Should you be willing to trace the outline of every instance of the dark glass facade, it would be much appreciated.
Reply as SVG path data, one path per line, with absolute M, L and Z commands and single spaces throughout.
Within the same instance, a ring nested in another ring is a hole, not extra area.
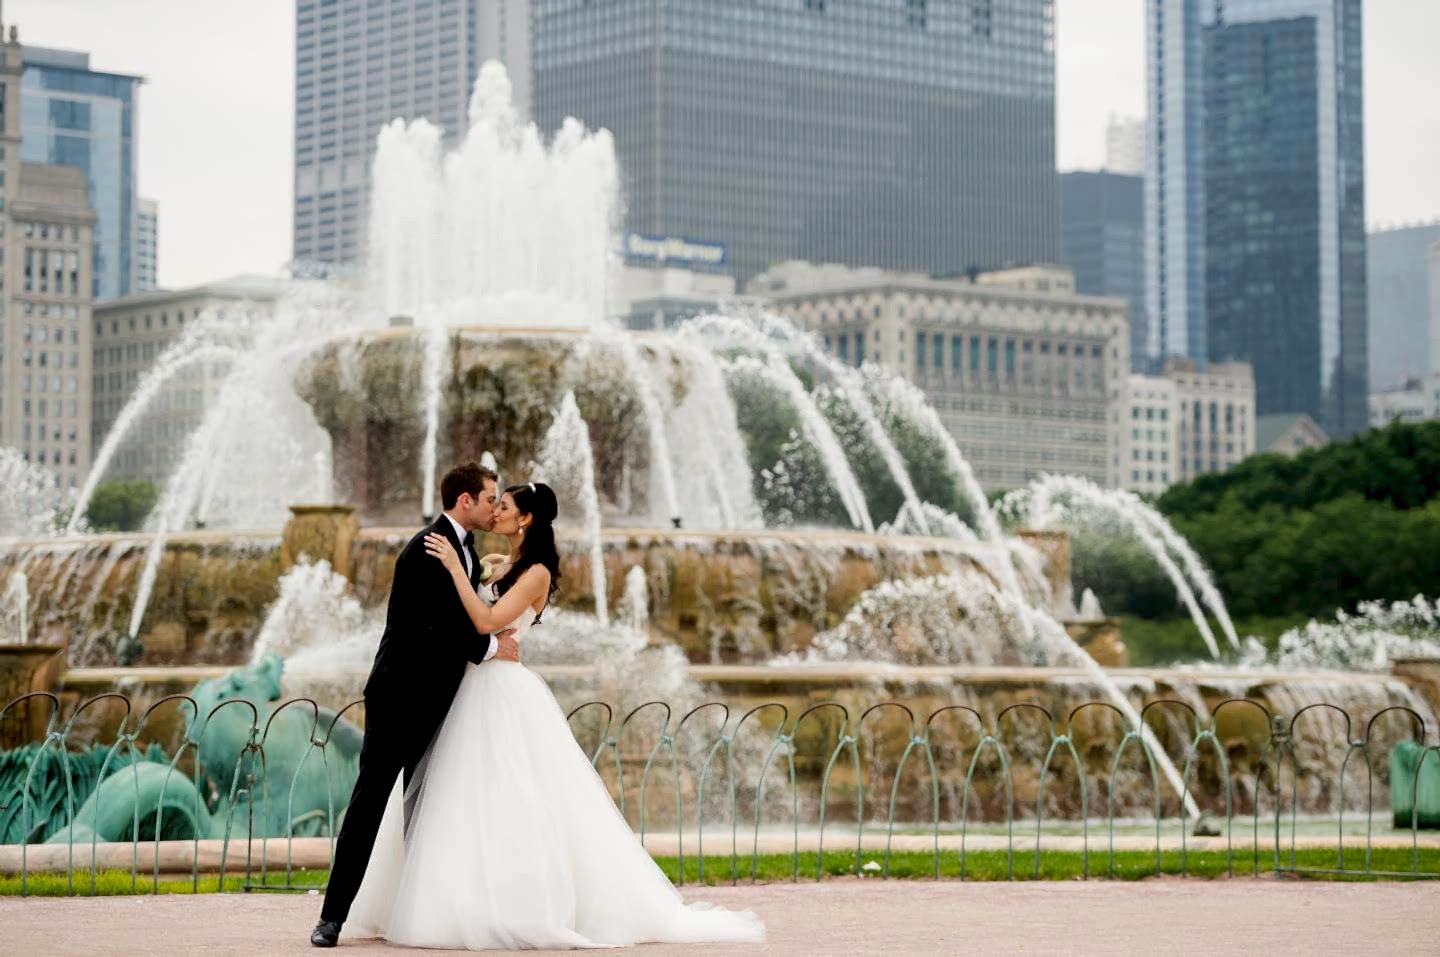
M 1132 365 L 1138 369 L 1146 366 L 1148 323 L 1145 308 L 1145 258 L 1144 177 L 1107 172 L 1078 171 L 1060 174 L 1060 261 L 1075 270 L 1076 291 L 1083 294 L 1121 298 L 1127 301 Z
M 1053 5 L 1048 0 L 608 0 L 533 0 L 534 117 L 549 132 L 570 115 L 614 133 L 625 187 L 628 230 L 726 244 L 741 282 L 782 259 L 806 259 L 944 274 L 1003 265 L 1055 260 L 1057 209 L 1054 163 Z
M 1211 66 L 1206 85 L 1206 284 L 1211 358 L 1243 358 L 1253 363 L 1257 384 L 1257 414 L 1306 411 L 1317 417 L 1322 404 L 1319 293 L 1318 115 L 1316 105 L 1316 31 L 1313 17 L 1244 24 L 1206 29 L 1207 57 Z
M 1208 358 L 1213 361 L 1244 359 L 1254 365 L 1258 415 L 1307 412 L 1335 436 L 1353 433 L 1367 425 L 1366 290 L 1358 15 L 1351 26 L 1342 22 L 1350 3 L 1336 3 L 1339 30 L 1311 16 L 1217 24 L 1205 28 L 1206 79 L 1204 91 L 1205 280 Z M 1333 56 L 1326 35 L 1338 39 Z

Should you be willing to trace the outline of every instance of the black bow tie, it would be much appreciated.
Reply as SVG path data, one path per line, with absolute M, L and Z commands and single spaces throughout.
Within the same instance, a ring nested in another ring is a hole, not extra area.
M 462 545 L 467 548 L 473 547 L 474 543 L 475 537 L 473 532 L 467 532 L 462 541 Z

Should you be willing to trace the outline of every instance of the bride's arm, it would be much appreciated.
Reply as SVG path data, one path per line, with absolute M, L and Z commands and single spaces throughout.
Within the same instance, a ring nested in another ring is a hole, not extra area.
M 486 606 L 471 587 L 459 554 L 449 540 L 442 535 L 430 534 L 425 537 L 426 551 L 441 561 L 449 572 L 460 598 L 477 632 L 483 634 L 495 632 L 519 618 L 526 607 L 530 607 L 549 589 L 549 570 L 539 566 L 531 566 L 494 606 Z

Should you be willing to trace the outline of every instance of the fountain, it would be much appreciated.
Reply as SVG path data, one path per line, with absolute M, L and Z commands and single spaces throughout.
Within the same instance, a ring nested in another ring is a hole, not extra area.
M 579 411 L 573 392 L 566 392 L 554 420 L 543 441 L 539 475 L 556 487 L 558 501 L 578 507 L 589 542 L 592 592 L 595 618 L 603 626 L 609 623 L 607 585 L 605 575 L 601 509 L 596 489 L 594 457 L 587 426 Z
M 1201 604 L 1218 620 L 1232 651 L 1244 651 L 1215 588 L 1190 546 L 1143 502 L 1071 479 L 1048 477 L 993 510 L 957 442 L 916 388 L 879 368 L 849 369 L 824 353 L 812 337 L 763 312 L 699 317 L 670 334 L 625 335 L 607 316 L 616 301 L 619 178 L 610 136 L 569 123 L 548 143 L 513 114 L 504 69 L 488 64 L 477 81 L 465 142 L 448 155 L 430 123 L 396 121 L 382 131 L 376 153 L 369 261 L 359 277 L 293 280 L 269 316 L 225 328 L 203 323 L 164 356 L 117 419 L 67 523 L 48 475 L 0 448 L 0 478 L 21 493 L 0 506 L 0 572 L 9 632 L 16 607 L 33 644 L 63 647 L 70 671 L 49 681 L 68 701 L 121 688 L 143 705 L 239 666 L 276 684 L 266 695 L 307 695 L 336 711 L 357 695 L 378 639 L 396 553 L 435 504 L 441 463 L 485 457 L 512 483 L 544 477 L 561 497 L 563 591 L 524 651 L 568 707 L 600 697 L 619 710 L 661 700 L 677 709 L 717 696 L 737 708 L 782 701 L 793 716 L 823 699 L 863 707 L 899 694 L 937 708 L 963 705 L 992 721 L 1016 703 L 1044 701 L 1059 715 L 1101 697 L 1115 710 L 1090 709 L 1081 725 L 1112 722 L 1145 737 L 1167 782 L 1167 809 L 1196 811 L 1178 771 L 1191 730 L 1173 716 L 1178 700 L 1205 721 L 1227 697 L 1256 696 L 1289 713 L 1324 696 L 1371 714 L 1395 704 L 1430 710 L 1405 682 L 1383 672 L 1386 655 L 1361 641 L 1342 663 L 1299 654 L 1325 642 L 1302 634 L 1282 659 L 1157 670 L 1130 669 L 1091 640 L 1108 622 L 1091 595 L 1073 607 L 1065 527 L 1098 512 L 1140 538 L 1171 577 L 1216 658 L 1224 658 Z M 110 459 L 181 372 L 201 362 L 229 369 L 142 533 L 87 534 L 82 512 Z M 1144 777 L 1130 767 L 1119 780 L 1118 806 L 1145 809 Z M 1404 617 L 1376 615 L 1351 630 L 1397 632 L 1420 613 L 1418 604 Z M 1430 654 L 1428 643 L 1384 642 L 1398 654 Z M 840 731 L 827 714 L 800 737 Z M 1226 717 L 1226 734 L 1254 732 Z M 1363 658 L 1364 674 L 1337 670 Z M 753 757 L 737 739 L 736 760 Z

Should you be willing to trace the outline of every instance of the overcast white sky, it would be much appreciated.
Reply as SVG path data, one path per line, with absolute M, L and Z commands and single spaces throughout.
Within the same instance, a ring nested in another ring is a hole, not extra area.
M 162 286 L 179 287 L 243 272 L 274 272 L 288 259 L 290 246 L 293 38 L 293 0 L 11 0 L 4 4 L 4 22 L 19 24 L 22 42 L 91 52 L 94 68 L 144 74 L 140 118 L 140 193 L 161 203 L 159 276 Z M 1440 0 L 1368 0 L 1365 4 L 1367 221 L 1385 223 L 1440 218 L 1440 5 Z M 1060 168 L 1097 168 L 1104 160 L 1104 128 L 1109 113 L 1140 115 L 1144 106 L 1143 8 L 1140 0 L 1056 0 L 1058 40 L 1058 159 Z

